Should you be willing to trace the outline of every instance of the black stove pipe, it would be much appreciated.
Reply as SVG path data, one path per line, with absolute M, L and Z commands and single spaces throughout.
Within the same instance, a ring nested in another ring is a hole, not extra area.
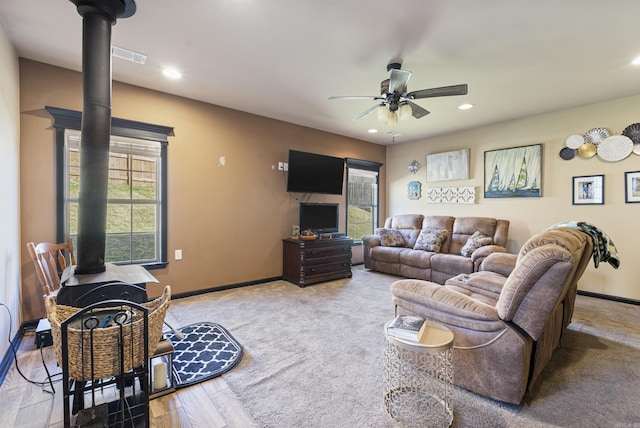
M 134 14 L 136 9 L 134 0 L 70 0 L 83 18 L 83 55 L 82 59 L 83 81 L 83 106 L 80 155 L 80 181 L 78 215 L 77 261 L 76 274 L 105 272 L 106 225 L 109 157 L 109 146 L 111 130 L 111 28 L 116 22 L 116 18 L 125 18 Z

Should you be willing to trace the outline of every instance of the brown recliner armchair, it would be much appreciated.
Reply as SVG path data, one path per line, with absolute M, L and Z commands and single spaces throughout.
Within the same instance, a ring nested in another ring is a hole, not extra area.
M 573 228 L 555 228 L 536 234 L 525 243 L 518 255 L 499 253 L 489 256 L 483 264 L 483 270 L 469 275 L 460 275 L 449 280 L 443 285 L 421 280 L 401 280 L 392 284 L 391 291 L 397 314 L 414 314 L 442 323 L 454 332 L 453 368 L 455 384 L 476 393 L 496 400 L 517 404 L 521 402 L 525 393 L 531 389 L 556 348 L 572 316 L 578 281 L 585 269 L 593 252 L 593 242 L 589 235 Z

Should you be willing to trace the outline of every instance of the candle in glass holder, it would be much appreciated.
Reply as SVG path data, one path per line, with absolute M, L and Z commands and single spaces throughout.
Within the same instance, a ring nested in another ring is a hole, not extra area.
M 159 362 L 153 366 L 153 387 L 155 391 L 166 388 L 167 384 L 167 365 L 163 362 Z

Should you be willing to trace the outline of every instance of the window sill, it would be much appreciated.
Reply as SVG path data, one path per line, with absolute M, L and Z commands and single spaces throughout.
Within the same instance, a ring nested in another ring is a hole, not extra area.
M 147 270 L 152 270 L 163 269 L 167 267 L 168 263 L 169 262 L 145 262 L 143 263 L 114 263 L 117 265 L 137 265 L 141 266 Z

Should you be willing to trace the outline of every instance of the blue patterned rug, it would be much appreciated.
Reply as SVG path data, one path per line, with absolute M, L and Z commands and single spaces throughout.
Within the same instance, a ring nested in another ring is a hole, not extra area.
M 243 346 L 223 327 L 215 323 L 201 322 L 180 328 L 179 331 L 185 336 L 181 340 L 174 332 L 170 331 L 164 334 L 174 346 L 173 367 L 174 380 L 176 388 L 185 387 L 219 376 L 234 367 L 242 358 Z

